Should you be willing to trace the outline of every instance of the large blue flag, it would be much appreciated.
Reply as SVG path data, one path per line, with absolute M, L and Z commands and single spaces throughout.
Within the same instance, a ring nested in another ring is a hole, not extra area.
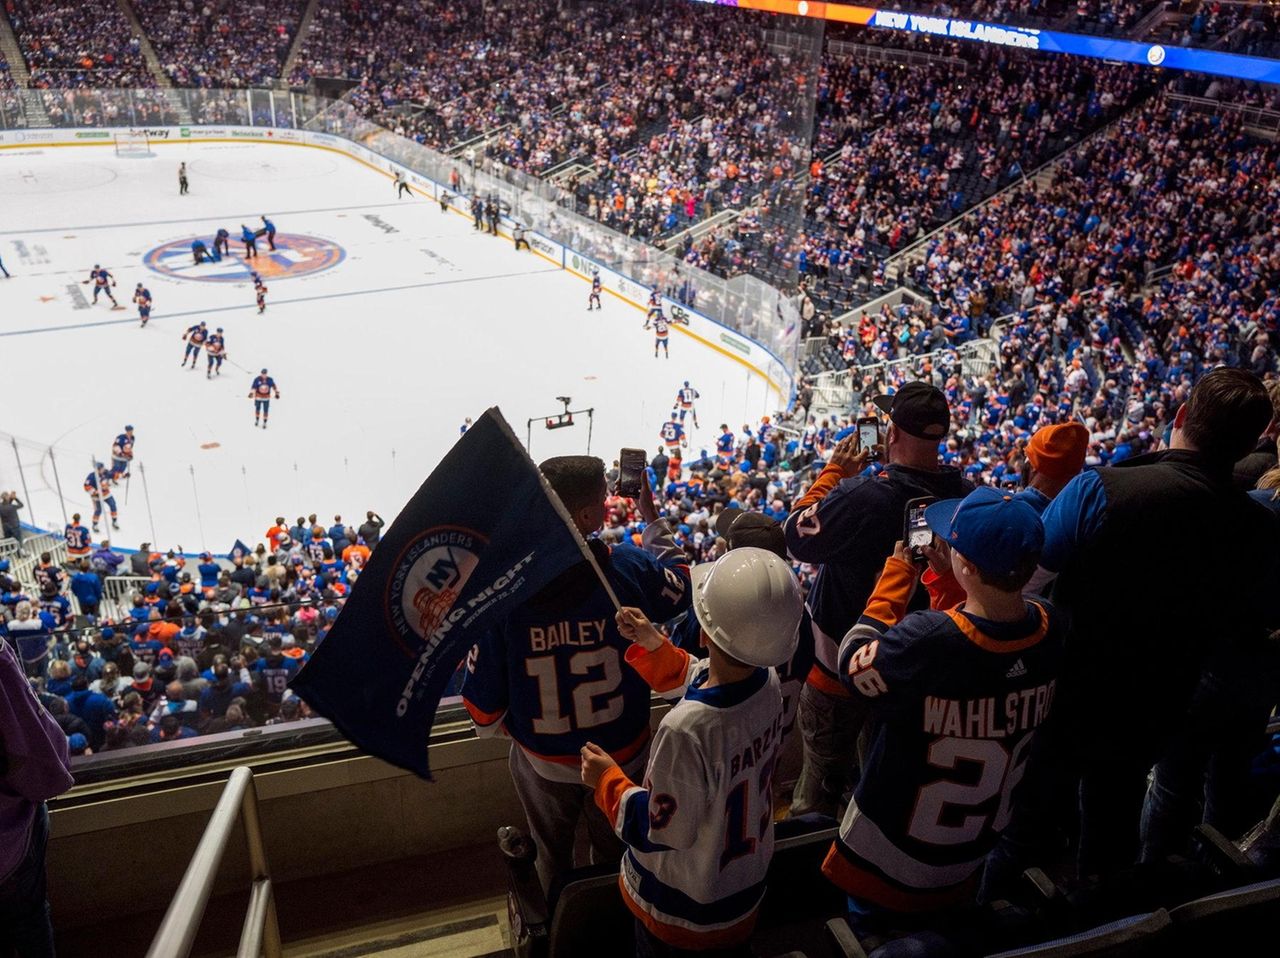
M 354 744 L 387 761 L 430 779 L 427 746 L 438 703 L 456 669 L 479 636 L 572 565 L 593 559 L 565 510 L 496 408 L 490 409 L 459 439 L 383 536 L 327 637 L 290 685 L 318 712 L 332 721 Z

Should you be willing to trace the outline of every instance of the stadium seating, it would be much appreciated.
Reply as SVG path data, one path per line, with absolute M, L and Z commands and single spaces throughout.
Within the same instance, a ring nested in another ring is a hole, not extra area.
M 543 893 L 532 867 L 534 852 L 532 845 L 514 826 L 499 829 L 499 845 L 508 870 L 508 903 L 516 954 L 522 958 L 563 958 L 598 953 L 601 941 L 608 941 L 618 954 L 628 953 L 634 920 L 618 895 L 618 865 L 599 865 L 574 870 L 548 898 Z M 819 866 L 837 832 L 831 820 L 816 816 L 785 820 L 776 824 L 775 849 L 768 876 L 768 887 L 752 942 L 753 954 L 781 958 L 798 948 L 808 955 L 826 954 L 824 923 L 828 915 L 840 908 L 844 898 L 821 874 Z

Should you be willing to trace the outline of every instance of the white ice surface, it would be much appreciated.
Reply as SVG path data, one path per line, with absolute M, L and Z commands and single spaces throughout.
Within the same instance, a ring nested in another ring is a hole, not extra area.
M 702 392 L 691 449 L 712 448 L 719 423 L 755 423 L 777 400 L 758 375 L 675 330 L 670 360 L 654 358 L 641 311 L 607 294 L 601 312 L 586 312 L 587 284 L 542 259 L 473 230 L 468 220 L 424 199 L 397 201 L 390 180 L 341 155 L 289 145 L 168 143 L 156 146 L 154 159 L 116 158 L 110 148 L 0 150 L 0 258 L 14 278 L 0 278 L 0 488 L 22 491 L 19 461 L 31 496 L 25 520 L 60 531 L 64 512 L 92 512 L 82 485 L 94 457 L 109 463 L 110 440 L 128 423 L 135 425 L 138 471 L 117 493 L 121 527 L 112 544 L 131 548 L 141 542 L 225 552 L 237 537 L 254 544 L 276 516 L 317 515 L 327 528 L 336 513 L 356 526 L 370 507 L 391 520 L 458 436 L 461 421 L 497 404 L 523 441 L 526 419 L 560 411 L 559 394 L 596 411 L 590 451 L 609 461 L 623 445 L 657 449 L 658 431 L 684 378 Z M 336 267 L 306 276 L 268 275 L 268 311 L 258 316 L 250 282 L 213 283 L 159 274 L 144 263 L 146 252 L 165 243 L 206 237 L 223 225 L 235 236 L 265 212 L 284 236 L 304 235 L 342 247 L 346 257 Z M 227 331 L 228 359 L 218 380 L 180 367 L 183 330 L 202 319 Z M 533 458 L 587 451 L 587 419 L 581 416 L 576 427 L 551 432 L 534 423 Z M 254 429 L 248 383 L 265 365 L 283 393 L 272 405 L 269 430 Z M 122 311 L 79 303 L 92 289 L 79 283 L 97 262 L 114 272 Z M 154 294 L 153 319 L 141 330 L 129 297 L 139 281 Z M 188 163 L 192 193 L 178 196 L 176 166 Z M 55 491 L 55 462 L 64 498 Z

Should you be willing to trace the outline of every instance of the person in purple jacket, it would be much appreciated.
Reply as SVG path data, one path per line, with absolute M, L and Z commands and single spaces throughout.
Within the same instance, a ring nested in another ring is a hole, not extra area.
M 15 950 L 23 958 L 54 955 L 54 940 L 46 893 L 46 848 L 48 836 L 47 801 L 72 787 L 67 739 L 55 720 L 39 703 L 10 647 L 0 641 L 0 954 Z

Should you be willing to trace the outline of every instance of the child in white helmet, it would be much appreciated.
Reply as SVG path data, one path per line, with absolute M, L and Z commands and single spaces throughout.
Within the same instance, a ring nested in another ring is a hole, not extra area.
M 799 586 L 789 563 L 763 548 L 743 547 L 730 552 L 715 563 L 692 568 L 693 608 L 710 658 L 700 661 L 673 645 L 637 609 L 623 608 L 616 615 L 620 633 L 632 643 L 625 660 L 663 697 L 681 700 L 664 717 L 655 736 L 643 786 L 629 780 L 608 754 L 590 742 L 582 750 L 582 780 L 595 790 L 595 800 L 628 847 L 619 876 L 624 900 L 636 918 L 637 954 L 647 955 L 673 949 L 747 949 L 773 851 L 772 776 L 783 726 L 783 702 L 775 667 L 788 661 L 795 650 L 803 603 Z

